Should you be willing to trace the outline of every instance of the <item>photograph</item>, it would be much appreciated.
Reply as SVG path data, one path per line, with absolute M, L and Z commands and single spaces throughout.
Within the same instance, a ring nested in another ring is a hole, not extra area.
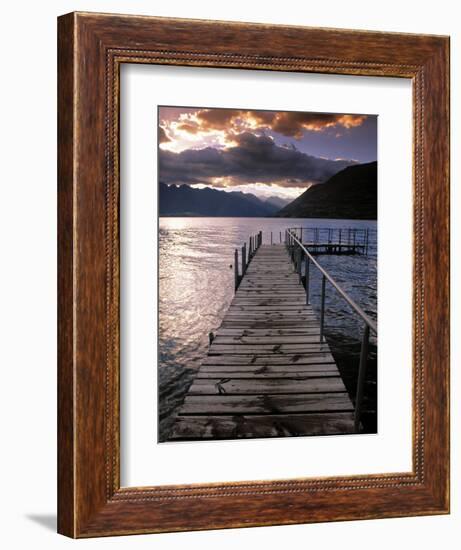
M 377 363 L 378 221 L 377 114 L 343 113 L 161 105 L 157 110 L 158 161 L 157 170 L 158 208 L 158 367 L 158 389 L 158 442 L 203 441 L 280 437 L 378 434 Z

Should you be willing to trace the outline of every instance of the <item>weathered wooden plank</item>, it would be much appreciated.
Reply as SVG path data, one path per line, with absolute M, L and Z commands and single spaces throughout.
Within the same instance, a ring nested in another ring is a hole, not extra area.
M 329 394 L 318 394 L 262 395 L 264 396 L 219 395 L 205 396 L 187 395 L 181 408 L 179 414 L 204 414 L 208 415 L 219 414 L 265 414 L 302 413 L 315 412 L 352 411 L 353 407 L 347 393 L 335 393 Z
M 300 380 L 310 378 L 320 378 L 336 376 L 340 376 L 339 372 L 335 365 L 331 365 L 331 369 L 326 369 L 318 370 L 322 367 L 317 364 L 316 368 L 309 371 L 304 371 L 283 366 L 281 372 L 269 372 L 268 368 L 264 367 L 248 369 L 242 371 L 240 367 L 231 366 L 211 369 L 202 366 L 194 380 L 204 379 L 227 378 L 252 379 L 256 380 L 263 379 L 271 379 L 275 380 L 286 379 L 293 379 Z
M 298 288 L 291 290 L 287 289 L 282 292 L 279 290 L 273 289 L 266 289 L 244 290 L 238 294 L 238 298 L 243 299 L 268 298 L 273 297 L 279 299 L 296 299 L 301 298 L 305 296 L 304 287 L 302 290 Z
M 275 297 L 269 298 L 270 297 L 262 298 L 258 297 L 250 298 L 240 298 L 235 300 L 231 303 L 231 307 L 236 306 L 242 306 L 245 310 L 248 305 L 248 309 L 252 309 L 256 307 L 275 306 L 277 310 L 285 310 L 289 306 L 299 308 L 300 302 L 303 296 L 299 296 L 301 297 L 297 300 L 293 298 L 279 298 Z
M 299 300 L 302 300 L 305 296 L 304 288 L 302 291 L 298 289 L 297 291 L 285 292 L 269 291 L 264 293 L 260 291 L 237 293 L 239 294 L 232 300 L 232 304 L 238 301 L 259 300 L 267 300 L 273 299 L 279 301 L 294 302 L 299 305 Z
M 318 320 L 316 316 L 303 311 L 297 311 L 297 310 L 282 312 L 270 311 L 272 312 L 252 310 L 241 311 L 233 310 L 229 312 L 229 318 L 245 321 L 261 321 L 259 322 L 270 321 L 274 322 L 277 321 L 292 321 L 298 319 L 300 319 L 313 322 Z
M 332 435 L 353 433 L 353 413 L 326 413 L 320 414 L 278 415 L 248 416 L 242 415 L 237 419 L 233 416 L 178 416 L 169 440 L 207 439 L 211 440 L 222 439 L 277 437 L 294 436 L 321 435 L 327 434 Z
M 272 272 L 267 269 L 263 269 L 265 270 L 249 272 L 245 277 L 242 282 L 244 284 L 270 284 L 274 285 L 274 281 L 281 281 L 285 285 L 289 287 L 300 286 L 299 279 L 295 271 L 289 272 Z M 283 287 L 280 289 L 283 290 Z
M 255 282 L 262 283 L 266 282 L 272 284 L 279 282 L 283 284 L 289 283 L 293 283 L 298 282 L 295 273 L 277 274 L 277 275 L 272 273 L 264 272 L 264 275 L 261 271 L 261 273 L 251 273 L 245 276 L 247 277 L 246 282 Z
M 279 335 L 265 336 L 250 336 L 240 335 L 216 336 L 213 343 L 214 345 L 227 344 L 270 344 L 274 345 L 281 344 L 301 344 L 306 343 L 310 344 L 319 342 L 319 334 L 309 334 L 307 335 L 299 335 L 283 336 Z
M 291 320 L 291 321 L 276 322 L 268 320 L 269 321 L 252 321 L 238 322 L 232 320 L 222 324 L 221 327 L 226 328 L 254 329 L 267 329 L 290 328 L 299 327 L 301 323 L 303 325 L 307 327 L 311 326 L 308 321 L 302 323 L 295 321 Z
M 272 318 L 262 317 L 254 319 L 250 317 L 232 317 L 222 323 L 221 327 L 229 327 L 231 324 L 233 328 L 249 328 L 248 325 L 258 325 L 258 328 L 273 328 L 271 329 L 291 327 L 301 327 L 310 328 L 316 326 L 319 328 L 319 324 L 316 318 L 308 317 L 303 317 L 299 318 L 295 317 L 279 317 Z
M 284 323 L 264 322 L 236 322 L 230 321 L 225 324 L 223 324 L 219 330 L 233 330 L 242 331 L 249 330 L 272 331 L 286 330 L 288 331 L 292 329 L 299 328 L 300 324 L 292 321 Z M 303 323 L 303 327 L 307 330 L 301 331 L 297 334 L 303 334 L 305 332 L 312 334 L 317 333 L 318 328 L 308 323 Z M 298 333 L 293 332 L 294 335 Z
M 304 287 L 296 285 L 291 286 L 287 287 L 281 290 L 280 286 L 261 285 L 255 286 L 257 285 L 252 286 L 248 285 L 243 288 L 241 293 L 239 293 L 239 296 L 260 295 L 290 295 L 295 294 L 297 295 L 304 294 Z M 283 282 L 281 284 L 285 286 Z
M 215 344 L 214 341 L 210 348 L 210 354 L 217 354 L 228 353 L 237 354 L 242 353 L 246 354 L 273 353 L 281 354 L 294 352 L 301 353 L 309 351 L 327 351 L 328 349 L 327 344 L 313 343 L 283 344 Z
M 237 394 L 242 395 L 246 394 L 257 395 L 272 394 L 270 395 L 283 394 L 301 394 L 346 392 L 345 387 L 340 377 L 329 377 L 298 379 L 244 379 L 236 378 L 220 377 L 212 379 L 204 379 L 196 378 L 188 391 L 188 395 L 228 395 Z
M 248 286 L 239 289 L 238 296 L 269 296 L 273 295 L 280 296 L 291 296 L 295 295 L 298 296 L 304 294 L 304 288 L 299 285 L 293 286 L 292 287 L 276 288 L 270 289 L 266 287 L 259 286 L 258 288 L 253 288 Z
M 285 311 L 290 312 L 293 314 L 300 314 L 312 311 L 308 306 L 304 306 L 299 304 L 288 304 L 268 306 L 257 306 L 255 305 L 251 306 L 231 305 L 229 309 L 230 312 L 254 313 L 263 312 L 275 312 L 279 313 Z
M 328 349 L 323 352 L 312 352 L 277 355 L 273 354 L 238 354 L 234 355 L 230 354 L 224 355 L 209 355 L 202 360 L 202 365 L 254 365 L 258 366 L 279 365 L 292 365 L 334 363 L 334 359 Z
M 313 323 L 305 326 L 296 326 L 288 328 L 258 328 L 254 329 L 240 328 L 228 328 L 222 327 L 218 329 L 216 336 L 279 336 L 302 335 L 308 335 L 319 334 L 320 331 L 318 325 Z

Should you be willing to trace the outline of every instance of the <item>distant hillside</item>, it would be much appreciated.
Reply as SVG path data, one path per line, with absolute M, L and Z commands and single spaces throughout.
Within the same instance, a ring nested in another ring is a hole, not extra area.
M 275 206 L 279 209 L 283 208 L 291 202 L 289 199 L 279 197 L 275 196 L 270 196 L 263 199 L 264 201 L 265 202 Z
M 171 216 L 248 217 L 267 217 L 272 216 L 279 210 L 277 206 L 258 199 L 255 195 L 238 192 L 226 192 L 208 188 L 200 189 L 194 189 L 187 185 L 177 186 L 173 185 L 169 186 L 163 183 L 159 183 L 159 216 Z
M 277 213 L 276 217 L 315 218 L 371 219 L 377 219 L 377 162 L 350 166 L 337 173 L 324 183 L 312 186 L 296 199 Z

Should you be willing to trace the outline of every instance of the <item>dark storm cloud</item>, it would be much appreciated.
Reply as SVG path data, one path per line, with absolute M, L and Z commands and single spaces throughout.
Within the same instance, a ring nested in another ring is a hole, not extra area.
M 243 133 L 233 137 L 238 145 L 224 149 L 206 148 L 198 150 L 187 149 L 179 153 L 159 149 L 159 180 L 171 184 L 185 184 L 201 183 L 224 187 L 258 182 L 270 184 L 274 183 L 287 187 L 302 187 L 309 183 L 323 182 L 337 172 L 353 162 L 344 160 L 334 161 L 308 155 L 292 147 L 283 147 L 276 145 L 273 139 L 264 135 L 259 136 L 249 133 Z M 226 178 L 222 182 L 217 179 Z

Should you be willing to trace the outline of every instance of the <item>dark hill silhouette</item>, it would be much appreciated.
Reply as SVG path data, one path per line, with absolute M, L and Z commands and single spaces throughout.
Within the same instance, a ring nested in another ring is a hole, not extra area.
M 312 186 L 296 199 L 277 213 L 276 217 L 315 218 L 368 219 L 377 219 L 377 162 L 350 166 L 337 173 L 324 183 Z
M 263 202 L 254 195 L 237 192 L 226 192 L 208 188 L 200 189 L 195 189 L 187 185 L 177 186 L 173 185 L 169 186 L 163 183 L 159 183 L 159 216 L 189 216 L 242 217 L 266 217 L 273 216 L 279 208 L 271 203 Z

